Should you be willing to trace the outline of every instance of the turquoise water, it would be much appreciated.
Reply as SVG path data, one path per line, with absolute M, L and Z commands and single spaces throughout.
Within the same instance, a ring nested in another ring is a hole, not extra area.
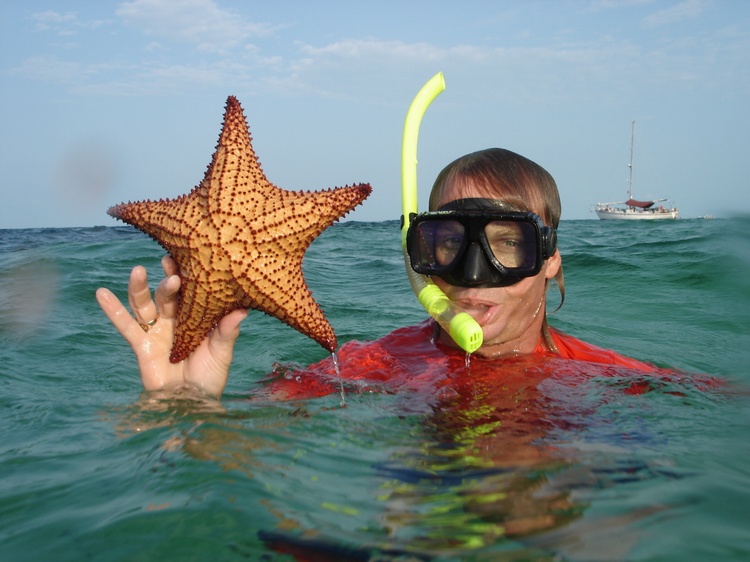
M 133 356 L 95 304 L 94 289 L 108 285 L 122 297 L 130 267 L 143 263 L 157 276 L 162 249 L 131 228 L 0 230 L 0 422 L 4 433 L 0 444 L 0 547 L 5 560 L 293 560 L 291 549 L 303 560 L 750 560 L 750 410 L 746 394 L 750 376 L 750 220 L 739 218 L 646 224 L 564 220 L 560 232 L 566 280 L 566 302 L 549 322 L 574 336 L 686 374 L 669 380 L 650 379 L 651 392 L 635 396 L 623 391 L 631 382 L 626 376 L 600 376 L 584 364 L 572 364 L 534 382 L 533 392 L 544 397 L 545 419 L 529 418 L 528 404 L 519 401 L 500 412 L 454 408 L 437 409 L 417 396 L 346 389 L 346 409 L 337 395 L 301 402 L 249 401 L 246 395 L 280 363 L 305 365 L 326 357 L 323 349 L 279 322 L 253 311 L 244 323 L 227 392 L 221 406 L 187 400 L 157 401 L 142 392 Z M 397 223 L 342 223 L 326 231 L 311 247 L 304 262 L 307 279 L 341 341 L 373 339 L 424 318 L 403 274 Z M 689 373 L 708 374 L 723 382 L 720 390 L 695 385 Z M 550 290 L 550 309 L 557 307 L 558 292 Z M 496 414 L 504 423 L 481 425 Z M 535 438 L 525 443 L 521 427 Z

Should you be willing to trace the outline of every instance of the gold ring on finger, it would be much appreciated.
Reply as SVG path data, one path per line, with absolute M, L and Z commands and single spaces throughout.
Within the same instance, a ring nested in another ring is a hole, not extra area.
M 157 315 L 153 320 L 145 323 L 139 323 L 139 325 L 143 330 L 144 332 L 148 332 L 150 328 L 154 326 L 157 321 L 158 321 L 159 317 L 158 312 Z

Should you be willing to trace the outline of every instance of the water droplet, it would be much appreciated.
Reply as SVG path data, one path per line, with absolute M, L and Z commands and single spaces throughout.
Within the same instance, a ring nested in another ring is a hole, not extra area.
M 340 394 L 341 400 L 340 404 L 342 408 L 346 406 L 344 390 L 343 383 L 341 376 L 340 369 L 336 352 L 334 350 L 331 354 L 335 370 L 337 375 L 340 389 Z

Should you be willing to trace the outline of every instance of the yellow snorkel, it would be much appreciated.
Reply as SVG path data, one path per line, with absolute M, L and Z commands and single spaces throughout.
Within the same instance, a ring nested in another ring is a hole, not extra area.
M 406 115 L 402 145 L 402 246 L 407 274 L 412 287 L 419 301 L 429 313 L 462 349 L 469 353 L 476 351 L 482 345 L 483 335 L 481 327 L 468 313 L 461 311 L 429 277 L 417 273 L 412 269 L 406 246 L 407 233 L 413 217 L 418 213 L 417 180 L 417 149 L 419 129 L 424 114 L 431 103 L 445 88 L 443 73 L 439 72 L 422 87 L 413 100 Z

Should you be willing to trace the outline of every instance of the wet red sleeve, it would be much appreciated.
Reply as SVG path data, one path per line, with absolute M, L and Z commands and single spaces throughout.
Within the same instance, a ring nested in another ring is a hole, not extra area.
M 560 357 L 577 360 L 616 365 L 642 371 L 654 371 L 657 367 L 619 354 L 611 350 L 604 349 L 588 343 L 554 329 L 550 329 L 552 338 L 558 349 Z

